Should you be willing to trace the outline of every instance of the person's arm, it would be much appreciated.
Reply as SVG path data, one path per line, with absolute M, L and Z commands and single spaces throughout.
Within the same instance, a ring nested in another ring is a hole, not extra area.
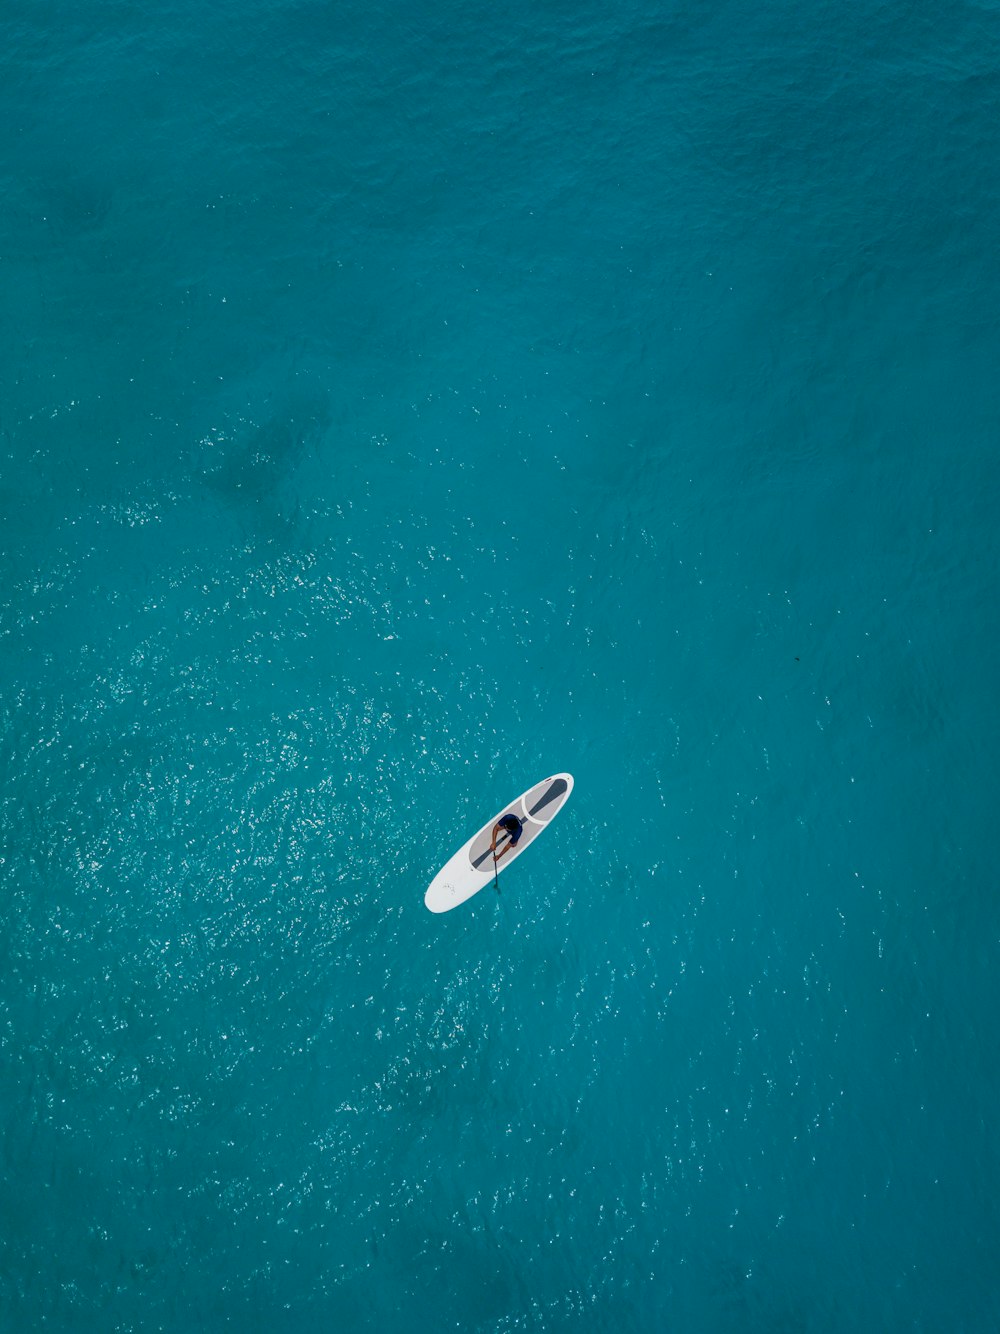
M 494 827 L 492 833 L 491 851 L 495 854 L 496 850 L 496 843 L 498 834 L 502 826 L 499 822 Z
M 514 846 L 512 842 L 508 841 L 499 854 L 494 853 L 497 862 Z

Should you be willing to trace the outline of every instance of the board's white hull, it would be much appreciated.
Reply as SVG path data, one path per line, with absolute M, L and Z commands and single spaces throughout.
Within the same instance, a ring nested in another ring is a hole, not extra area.
M 568 799 L 575 782 L 570 774 L 562 773 L 550 777 L 534 785 L 514 801 L 505 806 L 482 827 L 438 872 L 425 894 L 425 904 L 430 911 L 440 913 L 450 910 L 494 883 L 494 863 L 490 848 L 493 828 L 504 814 L 513 813 L 522 820 L 524 827 L 519 843 L 499 859 L 496 870 L 501 874 L 533 842 L 535 838 L 552 820 Z M 502 830 L 498 845 L 498 852 L 505 846 L 506 835 Z

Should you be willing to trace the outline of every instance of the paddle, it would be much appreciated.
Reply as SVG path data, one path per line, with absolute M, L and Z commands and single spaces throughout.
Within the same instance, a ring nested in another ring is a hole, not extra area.
M 495 847 L 493 847 L 492 852 L 494 864 L 495 886 L 498 897 L 500 893 L 498 881 L 498 868 L 497 870 L 498 860 L 497 853 Z M 510 836 L 508 831 L 504 828 L 505 835 L 509 838 Z

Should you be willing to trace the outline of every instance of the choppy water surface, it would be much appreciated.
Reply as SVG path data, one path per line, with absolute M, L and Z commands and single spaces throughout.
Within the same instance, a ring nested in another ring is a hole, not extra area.
M 3 14 L 0 364 L 3 827 L 0 908 L 0 1317 L 7 1330 L 732 1331 L 993 1331 L 1000 1323 L 996 1278 L 996 689 L 998 26 L 993 6 L 720 9 L 334 8 L 313 2 L 203 7 L 179 2 L 152 11 L 89 2 L 68 15 L 17 2 Z M 501 887 L 438 919 L 421 902 L 434 871 L 503 800 L 560 768 L 577 778 L 568 808 Z

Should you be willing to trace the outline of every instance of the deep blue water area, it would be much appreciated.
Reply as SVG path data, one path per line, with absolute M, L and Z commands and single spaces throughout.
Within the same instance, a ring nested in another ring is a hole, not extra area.
M 1000 930 L 996 868 L 1000 358 L 1000 11 L 995 1 L 840 5 L 398 5 L 9 0 L 0 10 L 0 802 L 0 1330 L 107 1334 L 155 1331 L 808 1334 L 861 1330 L 987 1334 L 1000 1328 L 996 1040 Z M 566 811 L 493 890 L 438 918 L 422 902 L 434 872 L 505 800 L 559 769 L 577 779 Z

